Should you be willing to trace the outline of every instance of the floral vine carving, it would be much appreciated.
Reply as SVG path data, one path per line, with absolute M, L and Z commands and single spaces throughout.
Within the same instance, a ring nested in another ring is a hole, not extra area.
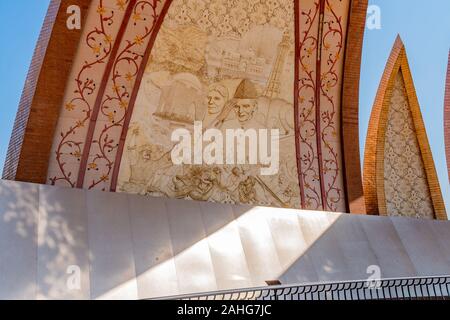
M 322 47 L 323 45 L 322 54 L 323 58 L 320 91 L 324 106 L 321 110 L 321 128 L 320 139 L 322 140 L 323 158 L 322 163 L 326 202 L 324 205 L 324 210 L 337 211 L 343 207 L 341 203 L 344 195 L 338 180 L 340 173 L 340 155 L 338 151 L 339 143 L 332 143 L 338 139 L 338 133 L 339 119 L 340 97 L 336 95 L 336 89 L 340 89 L 340 76 L 341 70 L 339 70 L 344 48 L 344 32 L 342 24 L 342 18 L 337 12 L 330 0 L 326 0 L 325 5 L 325 14 L 323 30 Z
M 319 47 L 318 34 L 318 27 L 320 11 L 320 2 L 316 0 L 312 7 L 302 10 L 300 13 L 301 29 L 299 45 L 299 50 L 300 54 L 299 59 L 300 74 L 299 83 L 299 106 L 300 128 L 301 152 L 300 156 L 303 181 L 303 185 L 305 190 L 305 205 L 307 209 L 320 209 L 322 205 L 320 186 L 320 180 L 318 164 L 317 145 L 316 141 L 317 137 L 315 110 L 317 104 L 315 91 L 317 90 L 316 69 L 317 52 Z
M 100 107 L 100 115 L 98 124 L 105 123 L 102 128 L 96 128 L 96 132 L 91 147 L 91 160 L 87 167 L 87 171 L 94 171 L 93 178 L 85 185 L 88 189 L 101 188 L 104 192 L 108 187 L 104 185 L 110 181 L 121 132 L 127 113 L 132 90 L 143 59 L 146 45 L 156 26 L 156 22 L 159 16 L 161 0 L 154 0 L 150 1 L 138 1 L 134 6 L 130 24 L 126 32 L 124 44 L 118 53 L 114 62 L 110 79 L 108 83 L 108 88 Z M 145 24 L 143 31 L 138 28 L 139 24 Z
M 105 6 L 104 0 L 99 0 L 96 10 L 97 16 L 97 23 L 85 37 L 83 45 L 92 50 L 92 58 L 84 62 L 75 79 L 76 88 L 73 93 L 74 95 L 64 106 L 65 110 L 69 112 L 79 111 L 82 115 L 67 129 L 60 132 L 60 140 L 55 150 L 57 167 L 60 174 L 49 178 L 50 184 L 63 183 L 73 188 L 76 186 L 76 174 L 72 169 L 67 166 L 68 162 L 75 161 L 81 162 L 84 141 L 81 141 L 75 137 L 79 130 L 84 129 L 91 116 L 93 99 L 92 99 L 98 87 L 98 83 L 92 78 L 90 71 L 96 66 L 106 63 L 111 52 L 113 44 L 112 37 L 108 29 L 115 23 L 115 12 Z M 121 10 L 125 7 L 129 0 L 118 0 L 117 4 Z
M 338 137 L 340 98 L 336 93 L 339 89 L 341 76 L 339 68 L 342 60 L 344 37 L 342 18 L 333 6 L 338 2 L 339 9 L 346 3 L 341 0 L 318 0 L 305 9 L 305 3 L 300 13 L 301 30 L 299 45 L 299 66 L 300 70 L 299 85 L 299 92 L 300 144 L 301 142 L 300 157 L 305 199 L 305 209 L 312 209 L 336 211 L 342 209 L 343 191 L 339 180 L 340 174 L 340 159 Z M 321 8 L 323 8 L 323 16 L 321 19 Z

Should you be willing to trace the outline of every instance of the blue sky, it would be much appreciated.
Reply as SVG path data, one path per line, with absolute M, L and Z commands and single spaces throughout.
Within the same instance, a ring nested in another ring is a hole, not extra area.
M 5 157 L 17 109 L 28 70 L 41 27 L 49 4 L 49 0 L 2 0 L 0 3 L 0 37 L 3 42 L 0 52 L 0 159 L 0 171 L 2 171 Z
M 363 153 L 367 127 L 373 102 L 385 64 L 396 36 L 399 33 L 404 41 L 408 54 L 419 100 L 445 200 L 447 205 L 447 211 L 450 211 L 450 189 L 447 174 L 444 150 L 443 119 L 443 104 L 445 76 L 450 39 L 450 0 L 370 0 L 371 4 L 378 5 L 381 9 L 381 30 L 366 30 L 363 55 L 360 100 L 360 140 Z M 4 43 L 0 52 L 0 170 L 2 169 L 15 115 L 32 55 L 48 5 L 49 0 L 15 0 L 13 1 L 0 1 L 0 36 Z

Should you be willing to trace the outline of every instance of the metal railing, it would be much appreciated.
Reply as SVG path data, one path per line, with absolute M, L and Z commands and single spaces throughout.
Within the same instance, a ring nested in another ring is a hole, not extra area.
M 387 279 L 375 281 L 350 281 L 342 282 L 275 286 L 221 291 L 198 294 L 177 296 L 161 298 L 167 300 L 251 300 L 274 301 L 278 300 L 283 301 L 290 300 L 303 301 L 326 300 L 427 300 L 429 299 L 450 300 L 450 276 L 442 276 L 438 277 L 405 278 L 393 279 Z

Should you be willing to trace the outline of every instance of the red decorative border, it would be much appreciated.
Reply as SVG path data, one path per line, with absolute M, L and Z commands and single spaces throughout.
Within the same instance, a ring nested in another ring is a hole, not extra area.
M 322 209 L 326 211 L 327 205 L 326 207 L 327 200 L 325 190 L 323 168 L 322 140 L 321 117 L 321 105 L 322 83 L 322 47 L 325 36 L 323 33 L 324 28 L 324 24 L 325 0 L 320 0 L 319 5 L 319 22 L 318 41 L 318 45 L 316 63 L 316 76 L 315 99 L 316 105 L 315 109 L 316 115 L 316 134 L 317 150 L 319 174 L 320 187 L 321 193 Z
M 300 158 L 301 170 L 301 177 L 304 189 L 305 198 L 304 209 L 311 209 L 318 210 L 322 205 L 322 201 L 320 192 L 313 183 L 316 176 L 318 181 L 319 177 L 318 169 L 319 165 L 317 159 L 316 152 L 314 145 L 317 147 L 317 140 L 315 104 L 316 106 L 316 91 L 317 81 L 313 70 L 309 70 L 305 61 L 313 52 L 318 50 L 319 46 L 318 36 L 313 33 L 319 29 L 312 28 L 318 18 L 320 7 L 319 2 L 314 2 L 315 9 L 302 12 L 301 6 L 298 13 L 300 21 L 300 15 L 306 19 L 306 29 L 300 32 L 297 36 L 299 43 L 298 55 L 296 60 L 299 65 L 297 81 L 299 85 L 297 94 L 301 96 L 302 90 L 307 90 L 312 91 L 312 99 L 308 102 L 309 108 L 302 108 L 298 104 L 296 119 L 297 117 L 300 125 L 300 132 L 297 138 L 300 142 L 300 148 L 296 156 Z M 301 129 L 302 125 L 310 128 L 315 133 L 310 137 L 303 137 Z M 300 74 L 300 67 L 305 73 L 303 79 Z M 306 179 L 312 174 L 312 181 Z M 306 190 L 310 190 L 310 194 L 306 194 Z M 301 149 L 303 144 L 306 149 Z M 317 169 L 314 167 L 317 161 Z M 306 56 L 302 55 L 305 50 Z M 316 202 L 314 207 L 312 201 Z
M 334 41 L 338 40 L 336 46 L 331 50 L 321 50 L 321 54 L 326 53 L 325 60 L 321 59 L 321 63 L 326 66 L 322 75 L 323 66 L 318 74 L 320 74 L 320 91 L 321 97 L 318 110 L 322 104 L 321 98 L 330 105 L 326 110 L 320 112 L 320 139 L 322 143 L 322 149 L 319 155 L 322 159 L 321 164 L 322 173 L 323 203 L 324 210 L 329 211 L 339 211 L 339 206 L 344 196 L 343 191 L 338 184 L 339 173 L 346 174 L 340 169 L 340 164 L 343 159 L 340 146 L 335 150 L 333 146 L 329 143 L 329 138 L 333 137 L 337 138 L 337 123 L 342 127 L 341 118 L 336 115 L 342 110 L 341 99 L 337 100 L 330 91 L 339 86 L 343 87 L 343 81 L 340 83 L 344 76 L 344 62 L 342 65 L 342 69 L 338 70 L 339 64 L 342 58 L 345 45 L 346 34 L 344 34 L 344 27 L 342 23 L 342 17 L 338 16 L 329 0 L 326 0 L 325 4 L 326 12 L 327 13 L 324 17 L 322 35 L 322 43 L 325 47 L 327 38 L 332 37 Z M 351 3 L 349 2 L 348 11 L 345 13 L 349 21 L 351 9 Z M 323 150 L 327 151 L 328 157 L 323 156 Z M 331 180 L 325 186 L 326 177 Z M 342 140 L 338 143 L 342 146 Z
M 299 87 L 300 71 L 300 17 L 300 7 L 299 0 L 294 0 L 295 22 L 295 55 L 294 88 L 294 112 L 295 134 L 296 158 L 297 165 L 298 177 L 301 200 L 301 207 L 305 209 L 305 201 L 304 184 L 300 154 L 301 154 L 301 144 L 299 138 L 301 134 L 300 126 L 299 105 L 299 97 L 300 91 Z

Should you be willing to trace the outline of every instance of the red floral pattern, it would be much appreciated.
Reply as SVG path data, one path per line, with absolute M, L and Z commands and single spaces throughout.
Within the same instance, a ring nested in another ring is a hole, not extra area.
M 83 60 L 75 61 L 74 66 L 74 80 L 69 83 L 66 92 L 65 104 L 58 125 L 59 136 L 55 137 L 54 148 L 55 157 L 51 159 L 48 179 L 51 184 L 75 187 L 84 144 L 87 131 L 87 125 L 92 113 L 92 107 L 95 101 L 102 75 L 110 56 L 114 42 L 114 38 L 118 30 L 118 26 L 122 20 L 125 8 L 129 0 L 114 1 L 110 0 L 97 0 L 92 3 L 91 11 L 86 23 L 86 28 L 79 52 L 83 53 Z
M 345 211 L 345 198 L 343 184 L 340 145 L 340 91 L 342 83 L 342 76 L 343 54 L 346 30 L 346 23 L 349 7 L 349 1 L 341 0 L 314 0 L 309 1 L 300 1 L 300 30 L 298 66 L 299 70 L 298 101 L 299 133 L 300 145 L 299 156 L 304 198 L 303 201 L 305 209 L 336 211 Z
M 55 157 L 49 165 L 49 183 L 76 187 L 77 177 L 81 177 L 82 187 L 90 189 L 109 190 L 118 150 L 125 120 L 129 115 L 129 104 L 146 51 L 165 2 L 161 0 L 134 1 L 130 0 L 97 0 L 92 5 L 88 26 L 79 55 L 84 58 L 74 73 L 73 91 L 69 85 L 66 95 L 66 101 L 54 146 Z M 349 0 L 306 0 L 298 2 L 298 21 L 299 25 L 298 44 L 298 102 L 299 148 L 298 152 L 302 192 L 302 204 L 305 209 L 345 211 L 345 198 L 342 173 L 342 158 L 340 146 L 340 94 L 342 83 L 342 70 Z M 100 103 L 88 155 L 85 172 L 79 172 L 80 163 L 83 157 L 89 121 L 92 117 L 94 103 L 97 97 L 100 83 L 110 57 L 118 27 L 122 22 L 125 10 L 130 5 L 135 5 L 114 59 L 107 84 Z
M 102 101 L 89 154 L 86 175 L 84 181 L 84 188 L 91 189 L 109 190 L 112 172 L 125 118 L 127 117 L 128 106 L 132 91 L 150 38 L 155 29 L 164 1 L 158 0 L 151 1 L 137 1 L 135 5 L 122 42 L 114 63 Z
M 300 153 L 299 153 L 301 168 L 300 168 L 304 191 L 304 197 L 303 201 L 305 209 L 319 210 L 322 206 L 319 169 L 317 146 L 316 113 L 317 97 L 316 98 L 317 86 L 317 68 L 316 64 L 319 45 L 318 36 L 320 13 L 320 1 L 301 2 L 299 16 L 300 14 L 299 54 L 299 88 L 298 94 L 299 114 L 296 116 L 300 118 Z
M 343 212 L 346 210 L 343 179 L 341 174 L 342 168 L 341 141 L 340 137 L 341 99 L 341 93 L 344 50 L 346 35 L 345 29 L 347 24 L 347 15 L 349 11 L 349 1 L 337 0 L 326 0 L 325 5 L 325 9 L 322 42 L 322 59 L 320 93 L 321 136 L 322 144 L 322 164 L 324 191 L 324 209 L 328 211 L 339 211 Z

